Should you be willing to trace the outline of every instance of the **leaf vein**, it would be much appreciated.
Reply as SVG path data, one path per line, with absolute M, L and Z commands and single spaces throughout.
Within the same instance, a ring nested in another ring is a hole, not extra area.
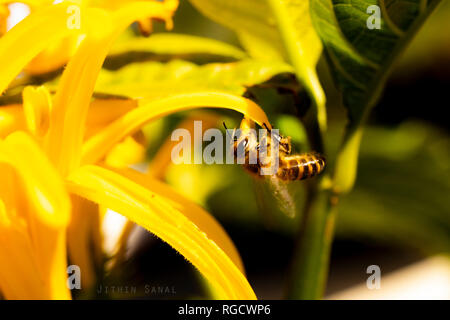
M 380 0 L 380 8 L 386 24 L 390 30 L 398 36 L 401 37 L 404 35 L 404 31 L 399 28 L 391 19 L 387 11 L 385 3 L 385 0 Z

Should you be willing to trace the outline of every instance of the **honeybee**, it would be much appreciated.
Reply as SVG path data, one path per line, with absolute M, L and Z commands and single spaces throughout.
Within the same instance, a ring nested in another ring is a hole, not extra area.
M 291 139 L 277 134 L 273 134 L 266 124 L 263 124 L 268 133 L 263 139 L 263 141 L 258 142 L 255 133 L 251 130 L 254 124 L 249 120 L 244 118 L 241 123 L 240 127 L 241 131 L 239 137 L 234 137 L 234 134 L 233 150 L 235 158 L 239 156 L 239 149 L 243 150 L 244 161 L 243 168 L 250 173 L 256 176 L 263 177 L 268 174 L 264 174 L 263 170 L 274 166 L 274 161 L 278 161 L 277 171 L 272 174 L 283 181 L 291 181 L 302 180 L 313 177 L 321 173 L 324 169 L 326 165 L 326 161 L 324 157 L 318 153 L 314 152 L 291 155 Z M 272 137 L 277 140 L 278 150 L 278 154 L 272 154 Z M 256 161 L 251 161 L 252 153 L 256 157 Z
M 294 217 L 297 210 L 294 198 L 288 188 L 288 183 L 294 181 L 308 179 L 323 172 L 327 162 L 323 156 L 315 152 L 300 154 L 291 154 L 292 150 L 291 141 L 290 137 L 285 137 L 275 133 L 264 124 L 267 133 L 259 142 L 254 129 L 254 123 L 244 117 L 240 125 L 240 134 L 236 137 L 234 130 L 232 135 L 233 141 L 232 152 L 237 159 L 241 158 L 242 167 L 259 181 L 263 179 L 267 182 L 275 199 L 278 204 L 278 208 L 285 214 L 290 217 Z M 259 185 L 257 194 L 260 198 L 264 198 L 262 195 L 263 189 Z M 272 147 L 272 139 L 277 139 L 273 149 Z M 277 169 L 271 172 L 267 171 L 271 168 Z M 264 199 L 259 202 L 268 202 Z

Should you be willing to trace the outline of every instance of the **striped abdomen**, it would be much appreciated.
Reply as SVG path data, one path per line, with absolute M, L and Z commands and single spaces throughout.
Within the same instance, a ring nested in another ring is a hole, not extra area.
M 289 181 L 301 180 L 305 179 L 310 178 L 322 172 L 325 167 L 326 163 L 325 159 L 322 155 L 315 153 L 304 153 L 306 154 L 295 155 L 280 157 L 279 164 L 279 168 L 276 175 L 282 180 Z

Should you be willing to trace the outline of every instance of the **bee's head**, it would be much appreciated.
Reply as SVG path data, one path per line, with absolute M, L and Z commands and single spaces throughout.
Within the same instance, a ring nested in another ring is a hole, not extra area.
M 291 153 L 291 138 L 289 137 L 285 137 L 281 135 L 277 134 L 273 134 L 273 138 L 277 140 L 279 147 L 279 149 L 282 153 L 289 154 Z M 263 124 L 266 129 L 271 135 L 272 133 L 272 131 L 268 128 L 266 124 Z
M 290 154 L 291 152 L 291 137 L 288 137 L 278 136 L 279 145 L 280 151 L 285 152 L 283 153 Z

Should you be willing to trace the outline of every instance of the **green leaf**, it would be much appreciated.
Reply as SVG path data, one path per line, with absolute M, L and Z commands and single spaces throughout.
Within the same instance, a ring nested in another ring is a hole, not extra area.
M 327 58 L 336 83 L 343 96 L 343 102 L 348 111 L 350 122 L 337 160 L 334 183 L 335 192 L 348 192 L 352 188 L 356 175 L 359 144 L 361 137 L 361 125 L 367 117 L 370 110 L 376 104 L 395 61 L 401 54 L 424 21 L 436 6 L 439 0 L 426 1 L 422 0 L 311 0 L 311 12 L 314 25 L 324 45 Z M 366 13 L 370 5 L 378 5 L 381 10 L 380 29 L 368 29 L 368 20 L 373 13 Z
M 424 1 L 420 0 L 311 0 L 312 20 L 317 31 L 324 44 L 328 60 L 338 87 L 342 90 L 344 105 L 348 108 L 350 120 L 357 126 L 366 116 L 371 107 L 377 102 L 393 64 L 403 51 L 424 21 L 435 7 L 440 0 Z M 372 5 L 378 5 L 381 9 L 381 29 L 368 29 L 367 21 L 371 15 L 365 11 Z
M 256 0 L 237 1 L 235 0 L 190 0 L 191 3 L 202 13 L 209 18 L 227 27 L 236 32 L 239 37 L 249 38 L 249 41 L 243 41 L 244 47 L 256 58 L 275 58 L 279 60 L 286 56 L 283 50 L 283 45 L 275 23 L 275 18 L 270 12 L 270 8 L 266 1 Z M 256 44 L 256 50 L 251 47 Z
M 314 112 L 320 127 L 324 132 L 326 125 L 325 97 L 317 76 L 315 69 L 317 62 L 322 50 L 321 44 L 312 25 L 309 12 L 309 1 L 303 0 L 248 0 L 244 1 L 216 0 L 190 0 L 197 9 L 213 20 L 226 26 L 235 31 L 246 49 L 252 56 L 259 59 L 263 58 L 267 60 L 283 60 L 290 63 L 293 67 L 297 76 L 312 97 L 315 104 Z
M 116 71 L 102 70 L 98 79 L 95 91 L 96 93 L 118 95 L 130 98 L 161 98 L 172 94 L 187 93 L 202 90 L 215 90 L 240 95 L 244 94 L 246 87 L 266 81 L 279 73 L 292 72 L 292 68 L 283 62 L 268 64 L 264 62 L 252 60 L 244 60 L 239 62 L 222 64 L 218 63 L 200 66 L 186 61 L 175 60 L 168 63 L 151 62 L 131 64 Z
M 117 69 L 122 66 L 133 61 L 146 61 L 150 60 L 163 61 L 167 61 L 173 59 L 191 60 L 201 62 L 207 61 L 228 62 L 244 59 L 248 57 L 246 53 L 239 49 L 229 44 L 209 38 L 188 35 L 168 33 L 157 33 L 148 38 L 138 37 L 131 37 L 119 42 L 112 48 L 105 65 L 108 69 Z
M 295 36 L 294 41 L 302 46 L 303 52 L 297 52 L 305 58 L 304 65 L 315 65 L 321 53 L 321 45 L 312 25 L 309 14 L 309 1 L 297 0 L 289 0 L 275 1 L 273 5 L 270 0 L 248 0 L 244 1 L 228 0 L 190 0 L 193 5 L 201 12 L 213 20 L 235 31 L 239 37 L 244 37 L 244 45 L 249 52 L 259 58 L 264 57 L 269 58 L 288 59 L 289 57 L 286 51 L 286 45 L 278 20 L 278 12 L 275 10 L 282 10 L 281 14 L 286 24 Z M 265 48 L 269 49 L 269 53 L 260 50 Z

